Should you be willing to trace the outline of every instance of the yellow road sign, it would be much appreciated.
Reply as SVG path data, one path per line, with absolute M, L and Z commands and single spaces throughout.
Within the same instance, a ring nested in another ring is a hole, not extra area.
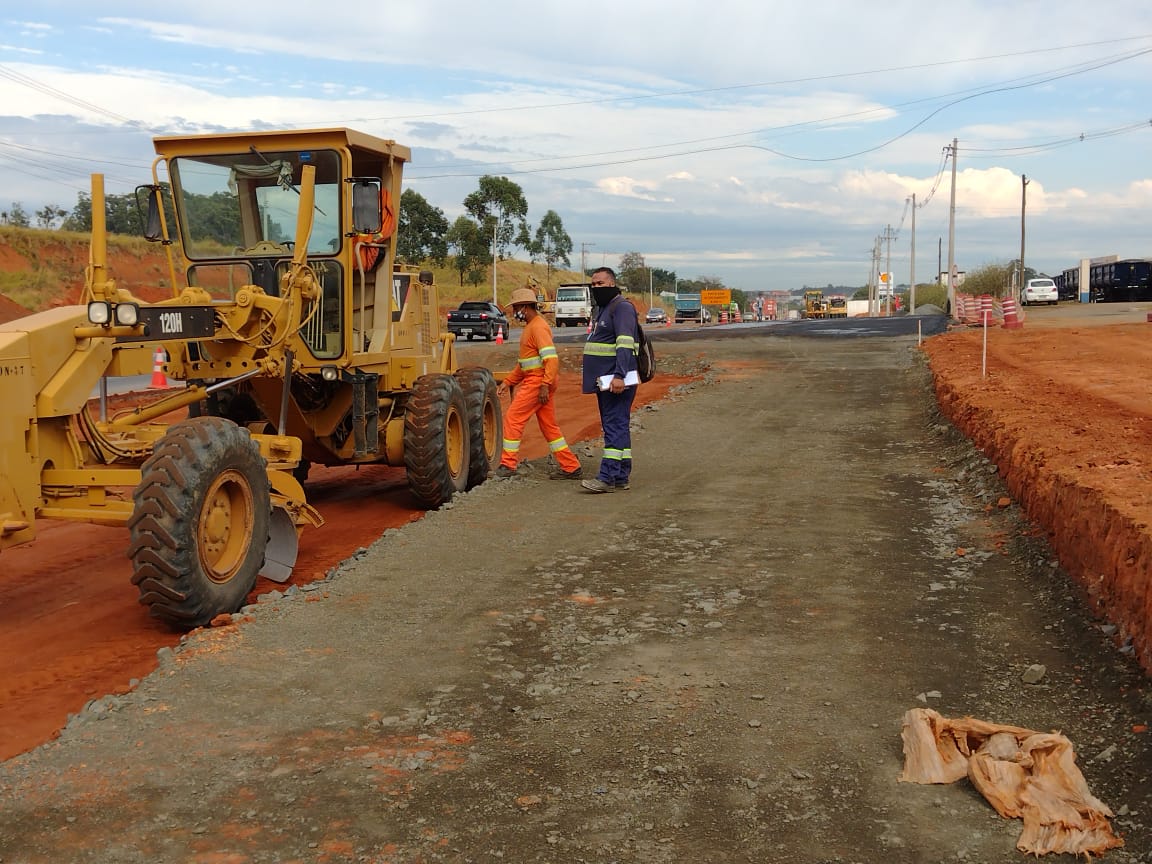
M 706 289 L 701 291 L 701 301 L 703 305 L 728 305 L 731 301 L 731 289 Z

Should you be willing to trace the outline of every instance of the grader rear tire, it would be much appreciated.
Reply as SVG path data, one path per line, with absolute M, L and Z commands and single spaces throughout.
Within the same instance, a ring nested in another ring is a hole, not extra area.
M 416 380 L 406 406 L 404 422 L 404 459 L 411 491 L 424 508 L 434 509 L 449 501 L 455 494 L 466 489 L 469 476 L 470 442 L 467 405 L 459 384 L 452 375 L 437 373 L 422 376 Z
M 469 466 L 467 488 L 472 488 L 482 483 L 495 471 L 501 457 L 503 428 L 502 414 L 495 380 L 491 371 L 483 367 L 474 366 L 459 369 L 455 374 L 465 398 L 470 440 Z
M 131 541 L 128 553 L 134 564 L 132 580 L 139 588 L 139 602 L 150 607 L 150 615 L 178 628 L 206 625 L 218 614 L 234 612 L 243 605 L 263 564 L 270 531 L 271 508 L 270 487 L 264 460 L 247 430 L 223 418 L 204 416 L 176 423 L 156 445 L 152 456 L 142 466 L 142 481 L 133 494 L 135 507 L 129 523 Z

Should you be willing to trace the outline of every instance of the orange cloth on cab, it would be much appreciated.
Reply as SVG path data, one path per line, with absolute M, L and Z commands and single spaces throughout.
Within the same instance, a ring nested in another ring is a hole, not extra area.
M 381 201 L 382 225 L 380 231 L 375 234 L 358 234 L 353 240 L 357 243 L 378 243 L 390 237 L 395 232 L 397 225 L 397 216 L 392 204 L 389 190 L 382 185 L 381 190 Z M 362 268 L 366 271 L 372 270 L 378 262 L 382 249 L 378 247 L 365 245 L 360 247 L 360 259 Z

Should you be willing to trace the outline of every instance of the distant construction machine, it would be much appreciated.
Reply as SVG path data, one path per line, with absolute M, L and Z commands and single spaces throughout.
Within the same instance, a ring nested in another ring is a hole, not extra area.
M 802 312 L 802 317 L 806 319 L 824 319 L 828 317 L 828 303 L 821 290 L 806 290 L 803 295 L 804 305 Z

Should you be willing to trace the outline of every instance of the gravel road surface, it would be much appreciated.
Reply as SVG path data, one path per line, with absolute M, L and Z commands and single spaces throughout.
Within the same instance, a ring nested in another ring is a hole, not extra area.
M 0 862 L 80 862 L 558 862 L 1017 862 L 1020 823 L 998 817 L 966 781 L 932 788 L 900 783 L 902 713 L 917 706 L 1068 735 L 1092 791 L 1112 808 L 1127 845 L 1106 855 L 1110 862 L 1152 862 L 1152 749 L 1138 728 L 1152 708 L 1147 679 L 1082 611 L 1077 592 L 982 456 L 937 415 L 927 366 L 913 336 L 874 338 L 744 337 L 662 344 L 664 362 L 709 370 L 702 380 L 635 414 L 633 487 L 627 493 L 584 495 L 569 481 L 549 481 L 540 462 L 525 476 L 489 482 L 414 524 L 387 532 L 320 582 L 263 599 L 231 626 L 193 633 L 129 694 L 97 700 L 73 719 L 58 740 L 0 765 Z M 585 467 L 592 471 L 599 449 L 581 445 Z M 1035 684 L 1022 680 L 1036 664 L 1048 670 Z

